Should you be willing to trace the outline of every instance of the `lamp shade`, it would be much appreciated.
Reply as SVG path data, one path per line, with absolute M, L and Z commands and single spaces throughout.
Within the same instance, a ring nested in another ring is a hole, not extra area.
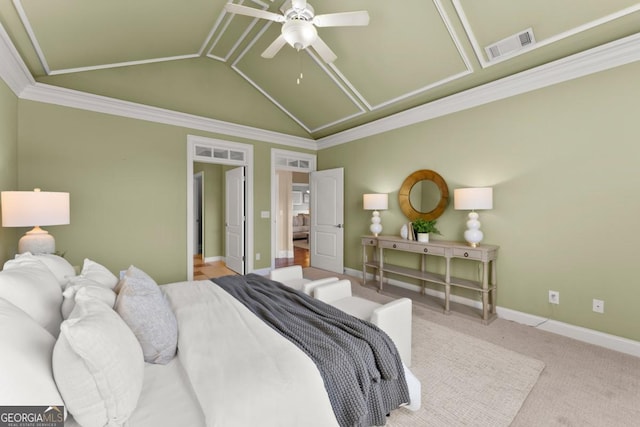
M 492 209 L 493 205 L 492 187 L 484 187 L 482 188 L 470 188 L 454 189 L 454 210 L 475 210 Z
M 363 206 L 365 210 L 384 210 L 388 209 L 388 194 L 363 194 Z
M 26 227 L 70 224 L 69 193 L 63 192 L 43 192 L 38 189 L 32 191 L 7 191 L 1 192 L 2 219 L 2 226 L 7 227 Z

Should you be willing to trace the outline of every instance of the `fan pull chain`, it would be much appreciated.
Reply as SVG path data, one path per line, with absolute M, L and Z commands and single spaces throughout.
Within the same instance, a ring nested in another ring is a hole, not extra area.
M 296 81 L 298 86 L 300 83 L 303 78 L 303 70 L 302 57 L 300 53 L 300 50 L 298 50 L 299 65 L 300 71 L 299 75 Z

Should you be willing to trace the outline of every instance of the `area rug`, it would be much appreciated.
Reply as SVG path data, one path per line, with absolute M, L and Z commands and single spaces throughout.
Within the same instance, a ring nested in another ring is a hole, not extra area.
M 422 408 L 415 413 L 403 408 L 392 412 L 386 425 L 393 427 L 429 427 L 478 426 L 497 427 L 510 425 L 544 368 L 543 362 L 414 316 L 413 321 L 413 345 L 411 370 L 422 383 Z

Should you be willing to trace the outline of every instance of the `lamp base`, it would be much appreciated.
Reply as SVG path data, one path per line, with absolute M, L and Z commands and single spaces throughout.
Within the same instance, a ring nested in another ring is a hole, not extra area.
M 370 230 L 376 238 L 380 234 L 382 230 L 382 228 L 381 221 L 378 210 L 374 210 L 372 214 L 370 229 Z
M 471 247 L 477 247 L 483 238 L 483 233 L 480 229 L 481 224 L 478 220 L 479 215 L 473 211 L 468 214 L 467 229 L 464 233 L 465 240 L 468 242 Z
M 55 252 L 55 238 L 46 231 L 37 226 L 28 232 L 19 240 L 18 247 L 18 252 L 20 253 L 29 252 L 33 254 L 50 254 Z

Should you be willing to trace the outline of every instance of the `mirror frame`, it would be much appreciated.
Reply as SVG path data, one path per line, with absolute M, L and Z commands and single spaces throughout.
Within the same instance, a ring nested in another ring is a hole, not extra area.
M 405 216 L 412 221 L 419 218 L 427 220 L 434 220 L 441 216 L 448 204 L 449 196 L 449 191 L 446 182 L 436 171 L 423 169 L 414 172 L 405 179 L 400 189 L 398 197 L 400 207 Z M 421 212 L 416 210 L 411 204 L 409 196 L 412 188 L 416 183 L 424 180 L 428 180 L 434 182 L 440 191 L 440 201 L 434 209 L 428 212 Z

